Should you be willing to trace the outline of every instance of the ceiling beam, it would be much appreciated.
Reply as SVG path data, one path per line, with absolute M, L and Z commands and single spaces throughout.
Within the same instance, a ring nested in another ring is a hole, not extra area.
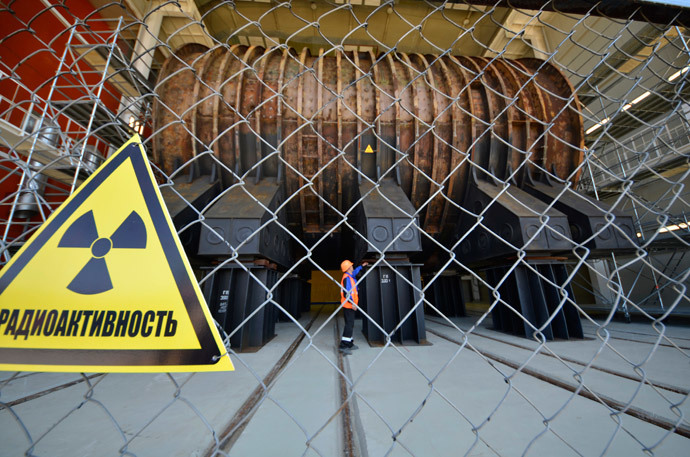
M 505 16 L 509 10 L 504 8 L 494 9 L 473 6 L 461 9 L 455 9 L 451 3 L 447 5 L 408 0 L 397 0 L 394 7 L 384 3 L 379 6 L 371 6 L 364 2 L 360 5 L 302 0 L 295 0 L 288 5 L 271 2 L 236 1 L 229 4 L 221 0 L 196 0 L 204 22 L 211 34 L 220 42 L 238 43 L 241 36 L 264 36 L 278 40 L 281 44 L 289 41 L 290 47 L 308 46 L 312 51 L 341 45 L 372 46 L 379 51 L 396 50 L 402 52 L 438 54 L 440 49 L 453 48 L 453 53 L 480 55 L 497 27 L 495 21 Z
M 570 14 L 602 16 L 607 18 L 640 21 L 673 26 L 690 27 L 690 8 L 674 6 L 651 0 L 553 0 L 549 1 L 541 0 L 479 0 L 447 0 L 453 3 L 464 3 L 478 5 L 499 6 L 512 8 L 551 11 Z
M 613 52 L 605 59 L 598 64 L 586 81 L 589 90 L 581 88 L 579 92 L 579 99 L 582 104 L 587 105 L 600 97 L 600 93 L 606 89 L 600 87 L 609 77 L 622 74 L 619 70 L 647 48 L 654 45 L 660 38 L 667 31 L 669 27 L 659 28 L 661 27 L 651 24 L 645 24 L 641 30 L 620 46 L 615 46 Z M 633 69 L 631 68 L 625 71 L 625 74 Z

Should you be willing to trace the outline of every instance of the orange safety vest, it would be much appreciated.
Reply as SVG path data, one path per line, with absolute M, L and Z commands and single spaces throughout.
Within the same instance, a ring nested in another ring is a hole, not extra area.
M 346 272 L 341 279 L 341 304 L 344 308 L 353 309 L 353 303 L 358 306 L 358 293 L 355 279 Z M 345 283 L 345 279 L 349 277 L 351 280 L 351 289 L 349 293 L 349 299 L 345 296 L 347 295 Z

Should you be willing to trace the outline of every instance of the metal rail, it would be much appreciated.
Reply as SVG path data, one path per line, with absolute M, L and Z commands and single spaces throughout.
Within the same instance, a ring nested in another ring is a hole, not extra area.
M 285 368 L 293 356 L 304 339 L 306 334 L 301 332 L 287 348 L 281 357 L 274 365 L 258 386 L 238 409 L 232 418 L 216 437 L 217 441 L 209 446 L 203 455 L 207 457 L 213 457 L 219 452 L 229 452 L 232 447 L 239 438 L 267 394 L 274 385 L 276 379 Z M 309 330 L 320 314 L 323 309 L 322 305 L 305 327 L 305 331 Z
M 582 384 L 574 385 L 558 379 L 548 374 L 522 365 L 499 355 L 472 347 L 469 349 L 487 358 L 517 370 L 525 374 L 605 406 L 617 414 L 625 414 L 690 439 L 690 426 L 681 416 L 676 423 L 644 410 L 619 401 L 604 395 L 596 393 Z M 429 332 L 441 338 L 464 347 L 464 343 L 437 331 L 428 329 Z

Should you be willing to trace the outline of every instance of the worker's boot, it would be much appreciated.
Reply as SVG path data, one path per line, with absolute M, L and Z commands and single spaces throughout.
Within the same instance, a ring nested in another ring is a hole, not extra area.
M 348 344 L 349 349 L 354 350 L 359 349 L 359 348 L 355 343 L 354 345 L 354 341 L 350 341 Z
M 344 353 L 342 354 L 348 355 L 352 354 L 352 350 L 350 348 L 351 342 L 340 340 L 340 344 L 338 347 L 338 351 Z

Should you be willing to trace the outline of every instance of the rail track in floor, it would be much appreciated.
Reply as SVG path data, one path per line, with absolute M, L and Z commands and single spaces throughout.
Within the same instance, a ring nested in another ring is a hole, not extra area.
M 612 411 L 625 414 L 690 439 L 690 424 L 680 416 L 676 422 L 641 408 L 627 404 L 611 397 L 596 392 L 582 383 L 569 383 L 550 374 L 528 366 L 494 352 L 479 348 L 474 345 L 466 345 L 469 349 L 485 358 L 512 368 L 537 379 L 603 405 Z M 453 325 L 427 318 L 427 322 L 439 326 L 434 328 L 427 327 L 427 332 L 452 343 L 462 345 L 467 344 L 457 338 L 440 331 L 438 327 L 449 328 L 458 331 Z M 533 348 L 478 333 L 472 331 L 471 335 L 500 342 L 500 343 L 523 350 L 534 352 Z M 679 394 L 688 395 L 688 390 L 656 382 L 656 384 L 646 380 L 644 382 L 651 387 L 667 390 Z M 640 382 L 644 381 L 622 373 L 602 367 L 589 367 L 603 372 L 607 375 Z M 538 354 L 561 359 L 561 361 L 586 366 L 586 363 L 570 358 L 565 358 L 542 352 Z

